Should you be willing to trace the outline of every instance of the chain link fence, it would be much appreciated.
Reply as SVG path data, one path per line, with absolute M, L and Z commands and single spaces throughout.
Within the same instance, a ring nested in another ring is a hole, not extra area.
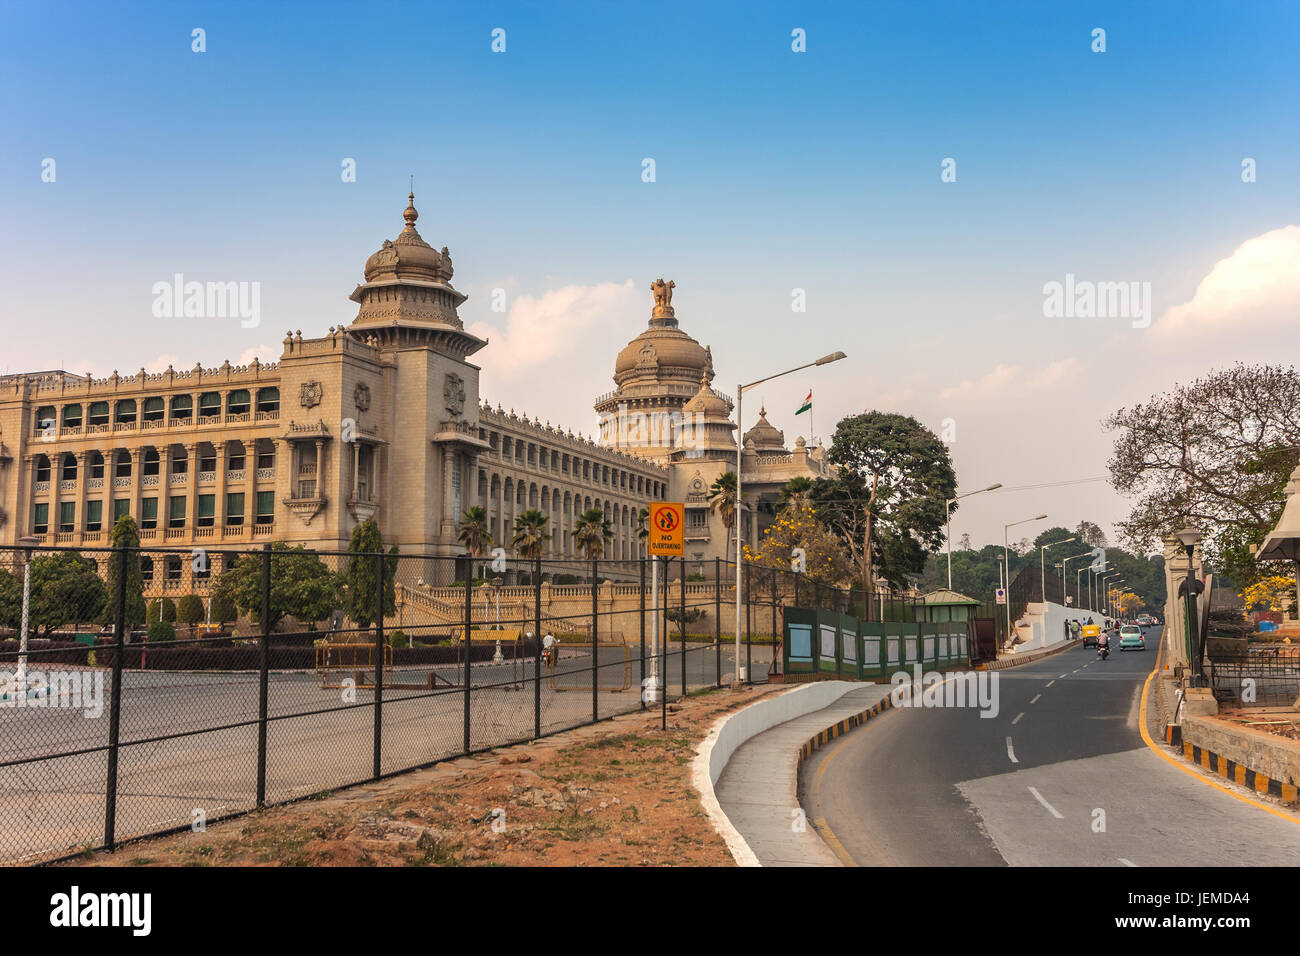
M 530 560 L 312 551 L 275 544 L 252 551 L 148 548 L 0 550 L 0 862 L 42 862 L 148 835 L 202 826 L 222 818 L 649 708 L 666 713 L 668 700 L 733 681 L 738 657 L 748 680 L 779 679 L 785 608 L 849 608 L 862 597 L 810 581 L 805 575 L 754 565 L 744 566 L 737 642 L 735 563 L 668 560 L 590 561 Z M 904 608 L 889 597 L 876 608 Z

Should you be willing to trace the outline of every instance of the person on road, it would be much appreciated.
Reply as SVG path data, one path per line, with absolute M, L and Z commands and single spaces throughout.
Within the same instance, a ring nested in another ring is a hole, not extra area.
M 555 666 L 556 647 L 557 643 L 556 639 L 550 632 L 544 635 L 542 644 L 543 648 L 543 658 L 544 662 L 548 668 L 553 670 Z

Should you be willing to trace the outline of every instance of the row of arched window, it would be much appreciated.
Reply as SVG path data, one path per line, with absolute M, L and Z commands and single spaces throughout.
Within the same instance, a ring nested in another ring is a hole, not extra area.
M 135 399 L 121 399 L 114 402 L 69 403 L 59 408 L 53 405 L 43 405 L 36 409 L 34 426 L 39 432 L 59 427 L 63 429 L 114 424 L 133 425 L 137 422 L 192 421 L 196 416 L 196 396 L 186 393 L 171 396 L 169 405 L 164 396 L 152 396 L 139 402 Z M 226 416 L 246 415 L 253 411 L 260 413 L 279 413 L 280 395 L 278 387 L 269 386 L 257 389 L 255 398 L 250 389 L 235 389 L 223 396 L 219 391 L 202 392 L 197 397 L 197 416 L 199 420 L 217 418 L 222 414 L 223 402 Z

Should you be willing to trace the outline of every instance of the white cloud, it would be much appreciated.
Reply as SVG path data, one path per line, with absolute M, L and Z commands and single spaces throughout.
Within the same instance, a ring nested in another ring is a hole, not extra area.
M 1058 386 L 1073 387 L 1079 383 L 1084 371 L 1083 363 L 1072 355 L 1038 368 L 1027 368 L 1017 364 L 1000 364 L 978 379 L 967 379 L 939 392 L 939 399 L 969 401 L 1007 395 L 1013 396 Z
M 512 297 L 503 330 L 482 321 L 473 323 L 467 329 L 473 334 L 490 340 L 488 346 L 475 358 L 496 374 L 507 375 L 569 354 L 577 350 L 593 327 L 634 328 L 641 303 L 632 281 L 628 280 L 623 284 L 571 285 L 545 292 L 541 296 L 521 295 Z
M 255 358 L 262 364 L 274 363 L 278 361 L 282 352 L 282 347 L 265 344 L 260 344 L 242 352 L 237 360 L 231 364 L 242 366 L 251 364 Z
M 1238 333 L 1243 327 L 1264 328 L 1293 325 L 1300 310 L 1300 226 L 1290 225 L 1246 240 L 1228 257 L 1219 261 L 1200 282 L 1191 300 L 1168 309 L 1153 327 L 1153 333 L 1162 336 L 1192 332 L 1212 333 L 1231 330 Z

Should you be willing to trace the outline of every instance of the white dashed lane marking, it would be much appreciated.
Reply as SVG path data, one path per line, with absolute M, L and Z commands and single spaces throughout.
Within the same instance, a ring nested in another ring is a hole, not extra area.
M 1063 819 L 1063 815 L 1047 802 L 1043 796 L 1031 785 L 1028 789 L 1041 805 L 1047 809 L 1056 819 Z

